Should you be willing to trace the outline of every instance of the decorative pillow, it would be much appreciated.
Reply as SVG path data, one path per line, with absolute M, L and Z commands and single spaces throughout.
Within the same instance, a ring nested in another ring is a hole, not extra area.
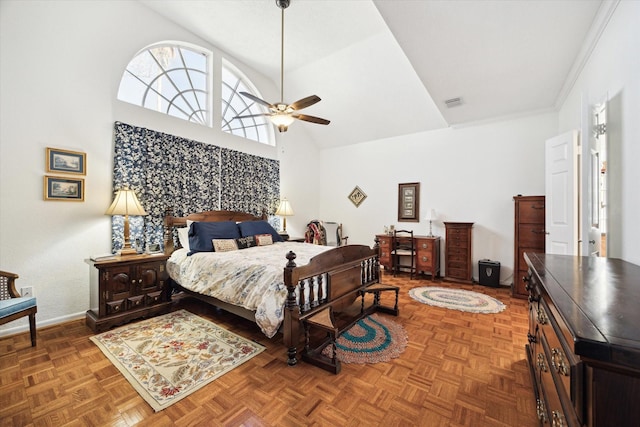
M 238 249 L 244 249 L 257 246 L 257 242 L 256 241 L 255 236 L 246 236 L 248 237 L 243 237 L 236 239 L 236 242 Z
M 255 235 L 264 234 L 271 234 L 273 242 L 279 242 L 283 241 L 283 240 L 278 233 L 267 221 L 262 220 L 260 221 L 249 221 L 238 223 L 241 235 L 244 237 Z
M 255 238 L 258 246 L 262 246 L 271 245 L 273 244 L 273 240 L 271 234 L 257 234 L 259 235 L 255 235 Z
M 224 252 L 237 250 L 239 249 L 235 239 L 212 239 L 213 248 L 215 252 Z
M 223 221 L 221 222 L 193 222 L 189 229 L 189 245 L 190 251 L 188 255 L 198 252 L 210 252 L 214 251 L 212 239 L 234 239 L 242 237 L 236 223 L 232 221 Z

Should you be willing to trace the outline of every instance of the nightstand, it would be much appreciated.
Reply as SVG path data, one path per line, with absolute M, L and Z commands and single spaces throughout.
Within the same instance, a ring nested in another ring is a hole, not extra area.
M 140 317 L 150 317 L 168 311 L 171 305 L 170 292 L 167 281 L 166 262 L 169 256 L 162 254 L 151 255 L 143 254 L 122 257 L 118 256 L 100 261 L 86 260 L 90 267 L 90 308 L 86 313 L 86 323 L 94 332 L 100 332 Z

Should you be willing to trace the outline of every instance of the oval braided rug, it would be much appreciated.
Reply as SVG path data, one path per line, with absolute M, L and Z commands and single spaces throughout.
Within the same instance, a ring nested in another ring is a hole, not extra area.
M 494 298 L 484 294 L 476 292 L 464 290 L 438 287 L 420 287 L 409 290 L 409 295 L 414 299 L 424 304 L 473 313 L 499 313 L 507 307 L 502 302 Z
M 387 362 L 403 353 L 407 345 L 408 337 L 403 326 L 390 319 L 373 314 L 359 321 L 336 340 L 337 359 L 344 363 L 369 364 L 381 362 Z M 332 357 L 332 349 L 330 345 L 323 350 L 323 354 L 328 357 Z

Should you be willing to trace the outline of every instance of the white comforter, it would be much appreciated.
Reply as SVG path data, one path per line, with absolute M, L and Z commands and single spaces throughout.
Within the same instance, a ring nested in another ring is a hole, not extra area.
M 287 263 L 286 254 L 292 250 L 296 255 L 295 264 L 299 266 L 307 264 L 312 257 L 333 248 L 325 246 L 293 242 L 280 242 L 272 245 L 255 247 L 227 252 L 201 252 L 188 257 L 185 249 L 176 250 L 167 262 L 167 269 L 170 277 L 185 288 L 254 311 L 256 322 L 266 336 L 270 338 L 275 335 L 284 317 L 284 305 L 287 293 L 284 283 L 283 269 Z

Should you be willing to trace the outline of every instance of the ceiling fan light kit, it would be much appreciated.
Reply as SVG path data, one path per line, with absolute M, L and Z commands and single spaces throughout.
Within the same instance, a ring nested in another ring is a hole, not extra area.
M 287 104 L 283 102 L 284 96 L 284 11 L 290 4 L 290 0 L 275 0 L 276 4 L 281 10 L 281 62 L 280 66 L 281 72 L 280 77 L 281 99 L 279 103 L 271 104 L 247 92 L 240 92 L 240 94 L 268 108 L 270 113 L 236 116 L 235 119 L 239 119 L 260 116 L 267 116 L 272 123 L 277 127 L 280 132 L 285 132 L 295 119 L 323 125 L 328 125 L 330 121 L 322 118 L 300 114 L 293 114 L 297 111 L 315 104 L 321 100 L 318 96 L 312 95 L 297 101 L 291 104 Z

